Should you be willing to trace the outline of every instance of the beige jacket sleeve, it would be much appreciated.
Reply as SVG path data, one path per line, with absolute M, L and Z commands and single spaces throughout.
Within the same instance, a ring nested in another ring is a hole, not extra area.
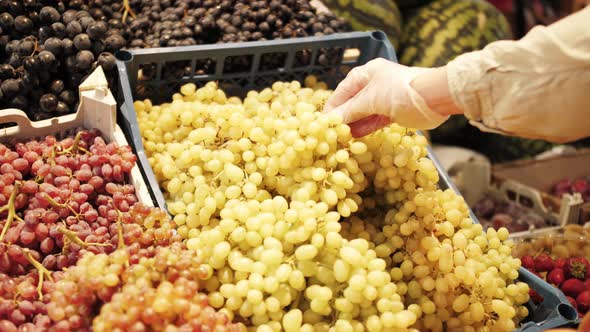
M 525 37 L 518 41 L 500 41 L 492 43 L 482 50 L 465 54 L 448 63 L 447 70 L 449 87 L 454 101 L 463 111 L 472 124 L 485 131 L 530 138 L 543 139 L 556 142 L 566 142 L 590 136 L 590 7 L 546 27 L 538 26 L 531 30 Z

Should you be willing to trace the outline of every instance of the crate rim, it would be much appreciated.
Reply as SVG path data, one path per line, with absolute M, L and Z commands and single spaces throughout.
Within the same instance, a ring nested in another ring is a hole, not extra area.
M 114 55 L 117 61 L 117 65 L 132 62 L 135 56 L 148 56 L 156 54 L 175 54 L 181 52 L 190 52 L 199 51 L 199 52 L 220 50 L 229 51 L 234 50 L 243 52 L 245 49 L 252 50 L 268 48 L 270 46 L 274 47 L 295 45 L 300 46 L 308 44 L 316 44 L 318 40 L 318 36 L 312 36 L 308 37 L 302 37 L 281 39 L 257 41 L 238 42 L 232 43 L 208 44 L 185 46 L 165 47 L 125 50 L 117 51 Z M 345 40 L 349 41 L 351 40 L 365 38 L 369 36 L 376 41 L 387 41 L 387 36 L 383 31 L 375 30 L 374 31 L 360 32 L 361 31 L 336 33 L 328 35 L 321 36 L 323 42 L 337 42 Z M 395 59 L 395 54 L 393 46 L 388 42 L 383 45 L 385 48 L 389 59 Z M 226 56 L 233 56 L 229 52 Z M 204 54 L 203 58 L 208 57 Z

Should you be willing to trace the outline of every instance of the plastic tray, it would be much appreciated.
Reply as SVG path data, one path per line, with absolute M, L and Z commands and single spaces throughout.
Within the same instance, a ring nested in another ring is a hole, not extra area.
M 302 80 L 308 75 L 312 74 L 328 84 L 329 88 L 334 88 L 350 69 L 379 57 L 397 61 L 394 50 L 382 31 L 333 34 L 326 36 L 255 42 L 122 51 L 116 54 L 119 73 L 121 108 L 123 125 L 137 153 L 139 162 L 158 206 L 165 208 L 164 198 L 145 153 L 133 104 L 139 87 L 143 93 L 149 88 L 151 100 L 169 98 L 182 83 L 191 82 L 203 84 L 209 81 L 218 81 L 220 86 L 231 95 L 243 95 L 244 91 L 268 86 L 278 80 Z M 530 305 L 531 313 L 527 323 L 522 326 L 521 331 L 538 331 L 575 322 L 578 318 L 575 309 L 570 305 L 565 296 L 548 284 L 525 269 L 519 269 L 520 280 L 527 283 L 545 299 L 540 306 Z M 169 74 L 166 70 L 172 63 L 179 63 L 190 67 L 189 72 L 197 73 L 197 64 L 205 60 L 215 63 L 215 68 L 208 74 L 195 74 L 177 78 L 165 78 Z M 429 156 L 434 162 L 440 174 L 440 188 L 445 189 L 450 188 L 459 193 L 440 163 L 429 148 Z M 242 72 L 224 71 L 224 66 L 233 56 L 249 60 L 248 65 Z M 264 56 L 277 54 L 286 60 L 275 68 L 262 68 Z M 339 55 L 326 64 L 318 59 L 326 52 Z M 304 52 L 311 55 L 305 64 L 297 63 L 298 55 Z M 149 67 L 151 80 L 143 76 L 141 70 Z M 475 216 L 471 213 L 473 220 L 477 222 Z
M 0 124 L 16 123 L 17 126 L 0 129 L 0 141 L 6 141 L 11 139 L 26 140 L 39 139 L 49 135 L 63 136 L 63 134 L 75 134 L 73 131 L 81 127 L 89 129 L 99 129 L 103 138 L 108 142 L 116 142 L 119 146 L 129 145 L 123 132 L 116 122 L 116 102 L 108 87 L 107 81 L 100 66 L 79 86 L 80 103 L 76 113 L 45 120 L 33 122 L 29 120 L 25 112 L 17 109 L 6 109 L 0 110 Z M 137 163 L 132 169 L 128 180 L 135 188 L 138 201 L 148 206 L 154 206 L 151 195 Z

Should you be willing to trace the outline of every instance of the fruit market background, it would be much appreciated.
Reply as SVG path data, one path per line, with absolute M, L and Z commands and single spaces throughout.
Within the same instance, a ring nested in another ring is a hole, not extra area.
M 395 0 L 0 0 L 0 279 L 0 332 L 35 331 L 533 331 L 556 328 L 588 330 L 590 303 L 590 203 L 590 152 L 587 139 L 566 146 L 480 132 L 459 115 L 433 131 L 421 133 L 394 124 L 362 139 L 354 139 L 339 117 L 320 113 L 334 86 L 353 66 L 382 55 L 409 66 L 436 67 L 497 40 L 518 39 L 537 24 L 549 24 L 588 5 L 586 0 Z

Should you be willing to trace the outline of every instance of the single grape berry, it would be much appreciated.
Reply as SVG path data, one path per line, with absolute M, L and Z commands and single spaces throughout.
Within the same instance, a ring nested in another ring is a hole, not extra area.
M 48 69 L 52 67 L 56 60 L 56 59 L 55 55 L 51 52 L 47 51 L 42 51 L 38 54 L 39 62 L 40 66 L 44 69 Z
M 107 51 L 114 52 L 119 50 L 124 47 L 126 43 L 125 39 L 121 36 L 117 34 L 115 34 L 107 37 L 105 41 L 105 44 Z
M 28 71 L 36 71 L 38 67 L 38 63 L 36 57 L 34 56 L 28 56 L 23 60 L 23 64 L 24 68 Z
M 56 22 L 51 25 L 51 29 L 53 33 L 53 37 L 54 36 L 61 39 L 66 37 L 66 28 L 64 24 L 60 22 Z
M 10 98 L 16 95 L 19 91 L 20 87 L 20 83 L 18 79 L 8 79 L 3 81 L 0 87 L 5 98 Z
M 3 30 L 9 31 L 13 28 L 14 24 L 14 20 L 13 16 L 9 13 L 5 12 L 5 13 L 0 14 L 0 28 L 1 26 Z
M 31 31 L 33 27 L 33 23 L 31 19 L 23 15 L 21 15 L 16 17 L 14 23 L 15 30 L 21 33 L 27 33 Z
M 69 113 L 70 110 L 69 106 L 65 103 L 61 101 L 60 100 L 57 104 L 55 111 L 57 113 L 61 114 L 65 114 Z
M 50 90 L 53 94 L 58 95 L 64 90 L 65 86 L 64 82 L 61 80 L 55 80 L 51 83 L 50 88 Z
M 79 22 L 77 21 L 73 21 L 69 23 L 68 23 L 66 27 L 66 32 L 69 38 L 74 38 L 78 35 L 82 33 L 82 28 Z
M 0 80 L 4 80 L 15 77 L 14 76 L 14 69 L 11 65 L 7 64 L 1 64 L 0 67 Z
M 80 70 L 87 70 L 91 68 L 92 64 L 94 61 L 94 56 L 91 51 L 83 50 L 76 55 L 77 68 Z
M 108 28 L 107 24 L 103 21 L 98 21 L 88 26 L 86 30 L 86 32 L 91 39 L 96 40 L 103 38 L 108 29 Z
M 19 55 L 23 56 L 32 55 L 35 49 L 35 44 L 32 40 L 26 39 L 20 42 L 18 46 L 18 51 Z
M 110 53 L 107 52 L 100 54 L 97 60 L 98 64 L 102 67 L 104 71 L 110 71 L 114 69 L 116 65 L 116 60 L 114 56 Z
M 66 38 L 61 41 L 61 42 L 63 49 L 63 54 L 66 55 L 70 55 L 74 53 L 75 52 L 75 48 L 74 44 L 72 40 L 68 38 Z
M 54 8 L 49 6 L 45 6 L 40 10 L 39 15 L 40 20 L 44 23 L 49 25 L 50 24 L 57 22 L 61 19 L 61 16 L 58 11 Z
M 63 47 L 62 40 L 59 40 L 61 39 L 55 37 L 51 37 L 46 40 L 44 44 L 44 49 L 56 55 L 61 55 L 63 51 Z
M 53 94 L 45 94 L 40 98 L 39 103 L 40 106 L 43 111 L 47 112 L 51 112 L 55 111 L 58 103 L 58 101 L 57 97 Z
M 62 101 L 68 105 L 73 105 L 76 101 L 76 94 L 71 90 L 64 90 L 64 91 L 60 93 L 59 98 L 60 101 Z
M 80 34 L 76 36 L 73 38 L 74 45 L 78 50 L 88 50 L 92 47 L 92 43 L 88 35 L 86 34 Z

